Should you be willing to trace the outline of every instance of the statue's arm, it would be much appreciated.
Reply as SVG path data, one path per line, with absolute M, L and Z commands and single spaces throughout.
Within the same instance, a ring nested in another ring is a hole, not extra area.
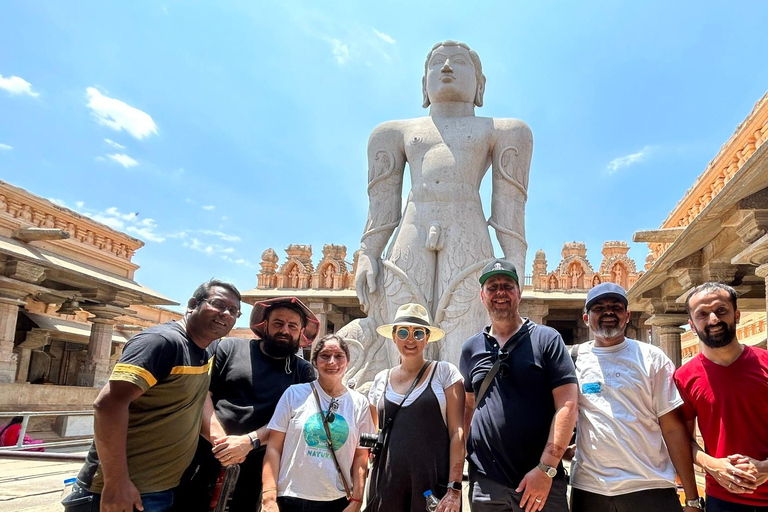
M 376 292 L 376 279 L 379 271 L 381 256 L 401 217 L 403 175 L 406 159 L 403 147 L 403 133 L 401 127 L 394 122 L 379 125 L 371 134 L 368 145 L 368 181 L 369 213 L 362 238 L 356 278 L 356 287 L 359 297 L 366 308 L 367 304 L 367 292 Z
M 519 273 L 524 273 L 527 244 L 525 237 L 525 208 L 529 174 L 533 148 L 533 140 L 530 128 L 523 121 L 512 119 L 500 119 L 494 121 L 496 127 L 494 146 L 492 150 L 492 191 L 491 214 L 489 225 L 494 228 L 505 258 L 516 265 Z

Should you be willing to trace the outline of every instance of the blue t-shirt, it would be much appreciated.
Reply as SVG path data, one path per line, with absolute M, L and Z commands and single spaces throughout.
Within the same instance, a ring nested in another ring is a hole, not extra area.
M 468 459 L 480 473 L 506 486 L 516 488 L 526 473 L 538 465 L 546 444 L 555 410 L 552 390 L 563 385 L 577 383 L 573 362 L 558 332 L 551 327 L 538 325 L 526 318 L 520 329 L 507 343 L 517 343 L 505 360 L 507 367 L 498 373 L 474 412 L 467 444 Z M 504 345 L 488 334 L 490 326 L 469 339 L 462 346 L 460 370 L 464 378 L 465 390 L 477 394 L 485 377 L 495 362 L 500 349 Z

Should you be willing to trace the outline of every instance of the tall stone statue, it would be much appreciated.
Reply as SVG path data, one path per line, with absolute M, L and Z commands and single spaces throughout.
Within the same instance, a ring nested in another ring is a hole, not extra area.
M 371 380 L 368 372 L 397 364 L 396 352 L 375 334 L 375 327 L 389 321 L 400 305 L 410 302 L 422 303 L 429 311 L 433 319 L 448 335 L 430 355 L 458 364 L 461 345 L 471 335 L 479 331 L 487 320 L 487 312 L 478 297 L 480 269 L 494 256 L 488 225 L 493 227 L 505 257 L 523 271 L 527 246 L 524 228 L 524 214 L 532 149 L 532 135 L 528 126 L 520 120 L 475 117 L 475 107 L 482 107 L 486 81 L 478 55 L 462 42 L 446 41 L 435 45 L 427 56 L 423 81 L 423 106 L 430 109 L 427 117 L 385 122 L 374 129 L 368 143 L 369 213 L 360 248 L 356 278 L 356 290 L 368 318 L 345 327 L 344 335 L 359 340 L 366 355 L 355 363 L 357 382 Z M 486 221 L 479 192 L 480 183 L 490 166 L 492 170 L 491 217 Z M 412 186 L 403 211 L 401 198 L 406 163 L 409 169 Z

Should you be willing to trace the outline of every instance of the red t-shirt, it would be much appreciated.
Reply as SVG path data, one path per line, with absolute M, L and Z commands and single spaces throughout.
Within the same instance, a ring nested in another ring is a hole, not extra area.
M 701 353 L 676 371 L 675 380 L 684 402 L 681 409 L 687 421 L 696 418 L 704 441 L 706 453 L 714 457 L 721 458 L 734 454 L 740 454 L 760 460 L 768 459 L 768 351 L 746 345 L 741 355 L 730 366 L 721 366 L 704 357 Z M 730 502 L 755 506 L 768 506 L 768 482 L 763 484 L 752 494 L 732 494 L 720 485 L 714 478 L 706 474 L 706 491 L 708 495 Z

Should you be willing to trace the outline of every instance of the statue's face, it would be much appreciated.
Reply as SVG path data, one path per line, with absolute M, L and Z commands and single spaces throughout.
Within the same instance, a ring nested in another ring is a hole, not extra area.
M 440 46 L 433 51 L 428 64 L 426 79 L 426 90 L 431 103 L 450 101 L 474 103 L 477 86 L 475 67 L 467 50 L 459 46 Z

